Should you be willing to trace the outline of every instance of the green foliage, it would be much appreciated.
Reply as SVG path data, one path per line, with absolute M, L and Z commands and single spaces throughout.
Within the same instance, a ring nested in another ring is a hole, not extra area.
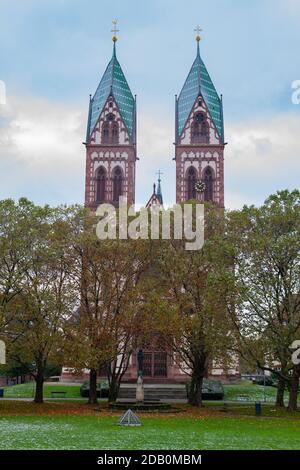
M 200 250 L 186 251 L 185 241 L 174 239 L 162 242 L 157 256 L 160 275 L 159 280 L 165 289 L 163 295 L 168 301 L 169 314 L 172 320 L 165 325 L 165 333 L 164 337 L 170 341 L 170 348 L 174 350 L 185 368 L 190 371 L 192 377 L 190 397 L 190 403 L 201 405 L 201 381 L 208 373 L 210 365 L 214 360 L 223 367 L 230 367 L 235 361 L 233 355 L 229 353 L 234 337 L 230 332 L 231 325 L 227 314 L 225 297 L 224 293 L 227 288 L 227 280 L 228 274 L 232 269 L 232 261 L 225 248 L 224 239 L 224 212 L 208 204 L 205 208 L 205 244 Z
M 230 294 L 226 296 L 228 309 L 231 315 L 234 331 L 237 336 L 237 347 L 253 369 L 267 369 L 288 382 L 292 382 L 295 391 L 299 380 L 300 368 L 292 364 L 291 344 L 300 337 L 300 194 L 298 190 L 290 192 L 285 190 L 269 197 L 260 208 L 244 206 L 243 210 L 230 213 L 227 218 L 227 233 L 228 243 L 234 255 L 234 270 L 231 277 Z M 297 407 L 295 393 L 292 399 L 291 410 Z M 293 375 L 288 373 L 293 369 Z
M 34 366 L 31 364 L 20 364 L 18 361 L 10 360 L 6 366 L 0 367 L 0 374 L 1 376 L 13 378 L 23 376 L 29 375 L 32 368 L 34 371 Z M 53 376 L 59 376 L 61 373 L 61 366 L 53 363 L 48 363 L 45 368 L 44 373 L 44 379 L 47 379 Z
M 155 331 L 164 341 L 164 346 L 176 352 L 176 360 L 192 372 L 192 386 L 197 396 L 201 382 L 213 360 L 230 369 L 237 353 L 242 354 L 250 369 L 268 368 L 288 381 L 299 379 L 300 368 L 292 367 L 290 345 L 300 334 L 300 191 L 282 191 L 269 197 L 261 208 L 249 207 L 226 214 L 209 204 L 205 207 L 205 244 L 199 251 L 185 251 L 185 240 L 159 240 L 150 242 L 141 240 L 98 240 L 95 231 L 97 216 L 78 206 L 52 208 L 48 206 L 40 207 L 25 199 L 0 201 L 0 336 L 6 341 L 10 374 L 28 371 L 34 376 L 40 390 L 45 376 L 58 374 L 58 370 L 47 371 L 48 364 L 65 363 L 79 371 L 84 367 L 96 370 L 107 364 L 110 387 L 115 395 L 132 353 L 139 345 L 152 341 Z M 273 365 L 280 363 L 280 371 Z M 288 373 L 293 368 L 292 380 Z

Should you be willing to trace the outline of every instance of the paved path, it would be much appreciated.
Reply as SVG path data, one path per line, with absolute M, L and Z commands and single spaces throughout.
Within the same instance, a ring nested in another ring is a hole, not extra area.
M 65 397 L 67 398 L 44 398 L 45 401 L 84 401 L 88 399 L 84 398 L 71 398 Z M 28 402 L 33 401 L 33 397 L 28 398 L 24 398 L 2 397 L 4 398 L 0 398 L 0 402 L 3 401 L 21 401 Z
M 213 404 L 217 406 L 223 406 L 225 402 L 229 405 L 254 406 L 256 401 L 229 401 L 225 400 L 221 401 L 208 401 L 206 400 L 203 402 Z M 69 398 L 44 398 L 44 402 L 66 402 L 70 401 L 87 402 L 87 398 Z M 0 402 L 3 401 L 13 401 L 28 402 L 32 402 L 34 398 L 0 398 Z M 188 404 L 186 399 L 167 399 L 160 402 L 174 404 Z M 120 402 L 135 403 L 135 399 L 121 399 L 117 401 Z M 276 402 L 267 402 L 261 401 L 261 405 L 267 405 L 274 406 Z M 98 402 L 107 402 L 107 398 L 101 398 L 103 399 L 98 398 Z
M 87 398 L 69 398 L 65 397 L 67 398 L 44 398 L 45 403 L 46 402 L 66 402 L 70 401 L 87 402 Z M 32 402 L 34 398 L 7 398 L 3 397 L 5 398 L 0 398 L 0 402 L 3 401 L 11 401 L 28 402 Z M 183 404 L 187 403 L 187 400 L 178 399 L 176 400 L 168 399 L 170 400 L 162 400 L 162 402 L 167 403 L 178 403 Z M 119 402 L 134 403 L 135 403 L 135 399 L 121 399 L 117 401 Z M 107 398 L 98 398 L 99 403 L 100 402 L 107 402 Z

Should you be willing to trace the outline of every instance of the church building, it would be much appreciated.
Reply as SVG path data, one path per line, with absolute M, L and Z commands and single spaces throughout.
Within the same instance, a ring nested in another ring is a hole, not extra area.
M 176 203 L 188 200 L 198 200 L 202 202 L 214 202 L 219 208 L 224 208 L 224 130 L 222 98 L 218 94 L 201 57 L 199 44 L 201 39 L 199 35 L 196 37 L 197 45 L 196 57 L 178 98 L 175 99 L 175 150 L 176 172 Z
M 130 205 L 135 203 L 136 166 L 137 158 L 137 116 L 136 99 L 131 91 L 117 57 L 116 46 L 117 38 L 114 34 L 112 56 L 93 97 L 90 97 L 86 140 L 86 165 L 85 206 L 95 211 L 100 203 L 109 203 L 118 207 L 119 196 L 125 196 Z M 179 203 L 193 199 L 203 202 L 208 201 L 215 203 L 218 208 L 224 208 L 224 130 L 222 97 L 219 96 L 200 54 L 200 36 L 197 35 L 196 56 L 179 95 L 175 100 L 175 136 L 176 190 L 176 202 Z M 161 383 L 184 382 L 188 377 L 180 368 L 174 357 L 158 347 L 154 346 L 144 350 L 144 382 Z M 154 185 L 153 192 L 146 206 L 163 205 L 163 199 L 161 185 L 161 173 L 159 172 L 158 186 Z M 127 371 L 123 381 L 135 382 L 137 375 L 137 352 L 132 357 Z M 238 365 L 233 369 L 224 371 L 220 368 L 212 368 L 211 375 L 221 378 L 233 378 L 239 375 Z
M 86 142 L 86 172 L 85 195 L 85 206 L 94 210 L 102 203 L 110 203 L 117 206 L 120 196 L 126 196 L 129 206 L 135 203 L 136 150 L 136 99 L 132 94 L 116 55 L 116 36 L 113 36 L 113 52 L 112 57 L 106 69 L 93 98 L 90 97 Z
M 130 89 L 117 57 L 116 50 L 116 36 L 114 36 L 112 57 L 93 97 L 90 96 L 86 141 L 86 165 L 85 206 L 95 210 L 100 203 L 108 202 L 117 206 L 120 196 L 125 196 L 130 205 L 135 203 L 136 163 L 137 159 L 136 151 L 137 143 L 136 125 L 137 119 L 136 99 Z M 219 96 L 212 81 L 200 54 L 200 38 L 198 34 L 196 57 L 180 93 L 175 100 L 175 151 L 176 173 L 176 202 L 180 203 L 188 200 L 195 199 L 201 202 L 210 201 L 224 209 L 224 130 L 222 97 Z M 161 193 L 161 182 L 159 176 L 158 189 Z

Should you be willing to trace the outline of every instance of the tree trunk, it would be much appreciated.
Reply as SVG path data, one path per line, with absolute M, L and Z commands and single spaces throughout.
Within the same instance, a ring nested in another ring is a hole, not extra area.
M 109 385 L 108 400 L 110 402 L 114 402 L 117 400 L 119 392 L 120 385 L 119 381 L 115 378 L 111 378 Z
M 95 369 L 90 369 L 89 388 L 89 399 L 88 403 L 91 404 L 96 404 L 98 403 L 97 396 L 97 370 Z
M 283 408 L 284 406 L 284 395 L 286 382 L 284 378 L 283 377 L 279 377 L 278 382 L 277 390 L 276 403 L 276 407 L 279 407 Z
M 291 378 L 290 387 L 289 399 L 288 410 L 290 412 L 297 411 L 298 408 L 297 403 L 298 396 L 299 378 L 300 369 L 296 366 L 293 370 L 293 374 Z
M 43 395 L 44 375 L 44 371 L 42 365 L 38 365 L 37 369 L 37 373 L 35 377 L 36 385 L 34 401 L 35 403 L 39 403 L 39 404 L 43 403 Z
M 203 374 L 193 374 L 192 377 L 188 400 L 189 404 L 193 406 L 202 407 L 202 393 L 203 377 L 204 379 Z

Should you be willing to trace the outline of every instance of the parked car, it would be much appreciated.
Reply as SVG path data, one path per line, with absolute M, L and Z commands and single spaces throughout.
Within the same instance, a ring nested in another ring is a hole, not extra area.
M 97 385 L 97 397 L 100 398 L 107 398 L 108 396 L 108 391 L 109 387 L 108 386 L 108 382 L 98 382 Z M 89 382 L 85 382 L 81 385 L 80 389 L 80 393 L 81 397 L 88 398 L 89 396 Z
M 276 385 L 274 381 L 271 377 L 265 376 L 258 376 L 252 380 L 252 383 L 256 385 L 274 386 L 276 386 Z
M 222 383 L 219 381 L 205 379 L 203 380 L 202 393 L 202 399 L 205 400 L 223 400 L 224 396 L 224 389 Z M 189 396 L 190 386 L 191 382 L 189 380 L 186 384 L 187 390 L 187 396 Z

